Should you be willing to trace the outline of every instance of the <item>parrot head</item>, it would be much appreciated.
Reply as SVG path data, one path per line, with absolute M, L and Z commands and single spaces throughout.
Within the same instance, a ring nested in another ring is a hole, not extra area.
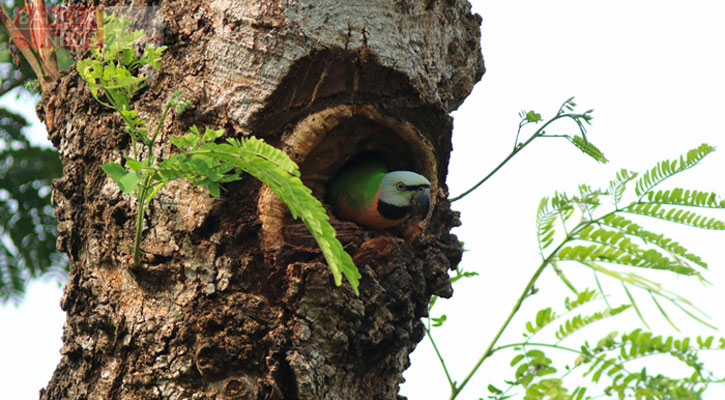
M 412 216 L 418 216 L 423 218 L 427 215 L 430 205 L 430 182 L 422 175 L 409 171 L 394 171 L 386 174 L 381 181 L 377 206 L 379 214 L 389 220 L 400 220 Z

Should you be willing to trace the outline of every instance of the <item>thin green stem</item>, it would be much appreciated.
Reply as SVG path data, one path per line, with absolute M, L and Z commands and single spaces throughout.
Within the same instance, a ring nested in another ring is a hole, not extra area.
M 492 176 L 520 151 L 524 148 L 530 143 L 531 139 L 530 140 L 522 144 L 516 148 L 496 167 L 487 175 L 483 179 L 467 190 L 461 194 L 449 200 L 451 203 L 459 200 L 469 194 L 480 186 L 485 182 Z
M 513 149 L 515 151 L 519 144 L 518 139 L 519 141 L 519 136 L 522 128 L 526 125 L 531 122 L 531 121 L 526 118 L 524 118 L 519 124 L 519 125 L 515 139 L 515 143 Z
M 448 370 L 444 360 L 432 336 L 428 327 L 424 327 L 427 336 L 440 362 L 452 391 L 455 390 L 455 386 L 456 386 L 451 377 Z
M 543 261 L 531 278 L 505 321 L 485 351 L 466 377 L 460 384 L 452 388 L 450 400 L 454 400 L 468 382 L 478 370 L 484 361 L 492 355 L 494 347 L 513 318 L 520 308 L 524 300 L 528 297 L 540 275 L 563 246 L 575 238 L 575 235 L 587 226 L 598 221 L 588 221 L 578 224 L 567 236 Z
M 171 107 L 172 106 L 170 101 L 167 101 L 164 108 L 162 115 L 156 127 L 153 135 L 148 146 L 149 148 L 149 157 L 152 161 L 153 164 L 156 161 L 152 158 L 153 156 L 153 146 L 155 143 L 157 137 Z
M 508 348 L 521 346 L 548 347 L 571 352 L 582 354 L 581 351 L 573 348 L 562 346 L 555 344 L 542 343 L 532 342 L 521 342 L 519 343 L 513 343 L 504 345 L 494 348 L 491 352 L 491 354 L 495 353 L 501 350 Z
M 142 233 L 144 225 L 144 216 L 148 193 L 151 186 L 155 170 L 146 176 L 141 187 L 141 191 L 137 200 L 138 208 L 137 213 L 136 230 L 134 243 L 133 256 L 133 264 L 136 268 L 140 263 L 140 245 Z M 153 135 L 149 143 L 145 144 L 148 149 L 148 158 L 150 161 L 150 168 L 153 169 L 156 165 L 156 161 L 153 155 L 153 146 L 159 133 L 165 119 L 171 107 L 171 103 L 167 102 L 165 106 L 161 117 L 156 127 Z
M 608 309 L 612 308 L 607 299 L 607 297 L 605 293 L 604 292 L 599 280 L 597 271 L 593 269 L 592 269 L 597 287 Z
M 483 179 L 461 194 L 449 200 L 451 203 L 461 199 L 475 190 L 485 182 L 499 170 L 517 154 L 537 138 L 543 136 L 545 132 L 545 128 L 556 120 L 567 117 L 574 119 L 580 115 L 574 114 L 559 114 L 554 117 L 545 123 L 527 140 L 521 144 L 514 147 L 510 154 L 488 174 Z
M 451 400 L 455 399 L 485 360 L 493 354 L 494 347 L 506 328 L 520 308 L 524 300 L 530 293 L 539 277 L 549 263 L 549 259 L 554 255 L 563 244 L 563 243 L 552 252 L 550 256 L 545 259 L 531 278 L 505 321 L 483 354 L 463 381 L 459 385 L 452 387 L 450 399 Z M 568 241 L 567 239 L 564 243 Z
M 140 264 L 140 245 L 141 237 L 144 225 L 145 200 L 146 193 L 146 189 L 149 178 L 147 178 L 144 183 L 141 193 L 137 199 L 137 215 L 136 228 L 133 252 L 133 266 L 136 267 Z

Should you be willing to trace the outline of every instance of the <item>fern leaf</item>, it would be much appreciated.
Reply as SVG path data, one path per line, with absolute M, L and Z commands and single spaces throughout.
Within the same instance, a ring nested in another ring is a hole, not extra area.
M 584 260 L 580 260 L 579 263 L 585 265 L 593 270 L 622 282 L 642 289 L 651 291 L 668 299 L 675 299 L 675 301 L 684 302 L 690 305 L 692 303 L 678 295 L 663 289 L 660 284 L 636 274 L 629 272 L 619 272 L 607 268 L 598 263 Z
M 686 155 L 680 157 L 679 160 L 666 160 L 662 161 L 639 178 L 635 184 L 635 194 L 640 197 L 652 190 L 656 186 L 666 179 L 676 174 L 686 170 L 696 165 L 706 156 L 715 150 L 713 147 L 706 144 L 703 144 L 698 147 L 687 152 Z
M 725 222 L 713 217 L 704 216 L 693 211 L 677 207 L 669 207 L 656 203 L 634 203 L 624 209 L 623 211 L 630 213 L 659 219 L 680 224 L 694 227 L 702 229 L 717 230 L 725 230 Z
M 551 307 L 547 307 L 547 308 L 539 310 L 536 315 L 535 321 L 532 324 L 532 321 L 527 321 L 526 325 L 526 329 L 529 334 L 524 334 L 524 336 L 528 337 L 534 334 L 542 329 L 550 323 L 556 319 L 556 314 Z
M 264 140 L 253 137 L 249 137 L 244 139 L 243 140 L 243 145 L 237 147 L 234 140 L 230 139 L 228 142 L 241 151 L 249 151 L 251 155 L 265 158 L 271 162 L 272 162 L 290 174 L 299 177 L 300 175 L 297 164 L 288 157 L 286 153 L 274 147 L 267 144 Z
M 670 253 L 676 259 L 681 261 L 686 260 L 707 269 L 707 264 L 698 256 L 687 251 L 688 250 L 677 242 L 661 234 L 657 234 L 646 230 L 644 228 L 630 220 L 617 214 L 610 214 L 601 219 L 602 224 L 612 227 L 628 234 L 639 238 L 645 242 L 653 244 Z
M 558 213 L 557 211 L 553 211 L 548 208 L 549 199 L 545 197 L 540 201 L 537 213 L 536 220 L 537 236 L 540 252 L 541 252 L 553 242 L 553 237 L 555 233 L 554 225 L 555 219 Z
M 678 188 L 670 190 L 658 191 L 651 191 L 647 193 L 647 202 L 673 205 L 690 206 L 695 207 L 721 209 L 725 208 L 725 200 L 721 199 L 716 193 Z
M 584 291 L 577 293 L 577 298 L 572 301 L 571 302 L 568 296 L 565 300 L 565 307 L 567 311 L 571 311 L 576 308 L 588 303 L 596 299 L 597 299 L 597 295 L 596 291 L 589 289 L 585 289 Z
M 208 143 L 204 144 L 199 152 L 208 151 L 220 159 L 234 165 L 258 179 L 268 186 L 280 197 L 287 206 L 294 218 L 301 218 L 317 242 L 332 272 L 335 282 L 339 286 L 344 275 L 357 295 L 358 289 L 360 274 L 349 255 L 337 239 L 334 228 L 329 224 L 327 214 L 323 206 L 311 193 L 310 189 L 303 184 L 299 177 L 299 172 L 294 164 L 284 152 L 266 144 L 261 139 L 243 139 L 239 141 L 231 139 L 228 144 L 220 144 Z
M 608 190 L 608 194 L 611 195 L 614 201 L 615 205 L 620 202 L 625 191 L 627 183 L 634 179 L 638 174 L 625 169 L 621 169 L 616 175 L 614 180 L 610 181 Z
M 703 318 L 699 317 L 689 310 L 688 310 L 681 304 L 673 299 L 669 299 L 672 303 L 682 311 L 692 318 L 700 323 L 713 329 L 717 330 L 718 328 L 704 320 Z M 689 306 L 694 308 L 703 315 L 707 318 L 710 318 L 700 310 L 695 307 L 691 304 L 688 304 Z
M 580 245 L 566 246 L 561 249 L 557 255 L 558 259 L 579 261 L 586 260 L 607 262 L 636 267 L 670 271 L 685 276 L 697 275 L 696 271 L 688 265 L 668 257 L 654 249 L 644 249 L 639 246 L 623 233 L 602 228 L 595 228 L 592 224 L 578 232 L 575 238 L 594 243 L 588 246 Z
M 567 320 L 560 325 L 556 333 L 556 337 L 560 341 L 576 332 L 577 331 L 598 321 L 615 316 L 628 309 L 631 306 L 626 304 L 615 308 L 609 308 L 602 311 L 599 311 L 587 316 L 577 315 Z
M 568 140 L 584 153 L 599 162 L 604 163 L 609 162 L 602 152 L 595 146 L 590 142 L 583 137 L 579 136 L 567 136 Z

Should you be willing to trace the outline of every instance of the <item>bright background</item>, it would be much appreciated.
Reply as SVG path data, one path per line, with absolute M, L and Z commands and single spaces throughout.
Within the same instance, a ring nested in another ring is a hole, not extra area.
M 673 158 L 704 142 L 725 149 L 725 137 L 720 119 L 725 113 L 725 22 L 725 3 L 714 1 L 677 2 L 669 1 L 531 1 L 473 1 L 474 11 L 482 15 L 482 43 L 487 72 L 462 107 L 455 114 L 454 146 L 448 183 L 452 196 L 460 193 L 478 181 L 512 150 L 520 109 L 535 110 L 547 119 L 567 97 L 575 96 L 580 110 L 596 109 L 589 137 L 611 161 L 607 165 L 598 164 L 562 139 L 538 139 L 474 193 L 453 205 L 462 213 L 463 226 L 455 231 L 469 250 L 460 266 L 481 276 L 457 283 L 453 299 L 438 302 L 433 315 L 447 314 L 448 322 L 433 332 L 455 380 L 462 381 L 503 322 L 540 261 L 537 251 L 534 222 L 539 199 L 558 190 L 573 192 L 579 182 L 604 187 L 621 167 L 642 172 L 664 158 Z M 43 281 L 31 284 L 25 300 L 19 305 L 0 306 L 0 398 L 14 400 L 37 399 L 38 390 L 48 382 L 58 361 L 64 315 L 59 308 L 61 292 L 56 283 Z M 719 251 L 725 239 L 722 232 L 704 232 L 680 227 L 667 232 L 711 265 L 705 276 L 714 286 L 705 287 L 693 281 L 661 278 L 671 288 L 693 301 L 720 327 L 725 327 L 725 256 Z M 448 385 L 428 341 L 424 340 L 413 354 L 401 393 L 412 399 L 446 399 L 449 395 Z M 548 270 L 538 282 L 539 294 L 528 299 L 500 343 L 520 341 L 524 323 L 545 305 L 560 306 L 568 289 Z M 697 168 L 670 182 L 675 185 L 725 193 L 725 152 L 717 151 Z M 485 399 L 487 383 L 500 384 L 514 374 L 507 365 L 514 353 L 502 353 L 488 360 L 458 399 Z M 666 335 L 678 334 L 660 317 L 644 293 L 634 293 L 652 329 Z M 598 337 L 614 329 L 631 330 L 637 322 L 634 313 L 599 325 L 581 337 Z M 700 326 L 670 307 L 668 311 L 685 335 L 719 335 L 716 331 Z M 590 273 L 576 266 L 565 267 L 580 289 L 594 286 Z M 713 369 L 725 375 L 725 354 L 719 353 L 707 357 Z M 614 303 L 624 301 L 619 285 L 604 284 Z M 14 106 L 36 121 L 29 99 L 22 99 Z M 550 128 L 549 133 L 575 133 L 575 126 L 564 123 Z M 720 387 L 707 398 L 720 400 L 725 392 Z M 34 127 L 37 137 L 45 137 L 43 127 Z

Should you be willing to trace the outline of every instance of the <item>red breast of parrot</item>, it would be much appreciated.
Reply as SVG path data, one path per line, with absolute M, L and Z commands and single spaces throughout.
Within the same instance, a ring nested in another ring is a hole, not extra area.
M 422 175 L 409 171 L 396 171 L 388 172 L 387 166 L 382 160 L 371 157 L 366 157 L 352 162 L 347 165 L 328 183 L 326 191 L 326 200 L 333 208 L 335 215 L 341 219 L 353 221 L 370 228 L 381 229 L 400 224 L 410 217 L 415 215 L 423 217 L 427 215 L 430 205 L 430 182 Z

